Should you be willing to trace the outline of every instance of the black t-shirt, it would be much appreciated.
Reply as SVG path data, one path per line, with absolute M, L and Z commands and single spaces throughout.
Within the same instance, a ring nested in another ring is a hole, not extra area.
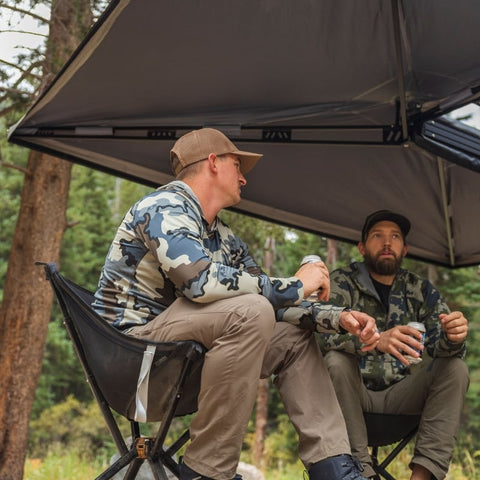
M 388 313 L 389 305 L 389 294 L 391 289 L 391 285 L 382 284 L 371 277 L 371 279 L 376 290 L 379 296 L 382 303 L 387 311 Z

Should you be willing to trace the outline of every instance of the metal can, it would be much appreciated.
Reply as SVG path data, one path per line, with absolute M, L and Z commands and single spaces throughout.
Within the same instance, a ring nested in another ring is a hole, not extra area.
M 422 333 L 422 337 L 420 341 L 424 346 L 426 331 L 426 329 L 424 324 L 419 322 L 410 322 L 406 325 L 414 328 Z M 417 358 L 406 354 L 406 358 L 409 360 L 410 364 L 414 365 L 421 362 L 422 361 L 422 357 L 421 356 Z M 416 350 L 420 355 L 422 354 L 422 350 Z M 415 338 L 418 340 L 417 336 Z
M 300 264 L 300 266 L 304 265 L 304 264 L 317 262 L 322 261 L 321 257 L 319 255 L 311 254 L 312 255 L 308 255 L 304 256 Z
M 318 255 L 314 254 L 310 254 L 303 257 L 302 262 L 301 260 L 300 266 L 302 266 L 309 263 L 313 263 L 317 262 L 322 261 L 321 257 Z M 320 288 L 318 291 L 312 292 L 309 296 L 304 299 L 311 302 L 317 302 L 318 300 L 318 295 L 321 290 Z

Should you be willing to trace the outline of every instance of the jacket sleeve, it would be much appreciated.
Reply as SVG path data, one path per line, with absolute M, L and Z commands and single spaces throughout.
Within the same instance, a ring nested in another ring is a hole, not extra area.
M 466 342 L 455 343 L 450 341 L 447 337 L 441 326 L 439 315 L 443 313 L 449 313 L 450 309 L 436 288 L 426 279 L 422 286 L 422 292 L 424 300 L 419 312 L 421 322 L 426 325 L 425 347 L 428 353 L 432 357 L 446 357 L 457 356 L 463 358 L 466 351 Z
M 344 308 L 339 307 L 332 305 L 328 305 L 316 302 L 303 301 L 300 305 L 296 306 L 279 309 L 276 313 L 277 321 L 285 321 L 301 328 L 315 332 L 338 332 L 343 330 L 339 323 L 340 319 L 340 315 Z
M 277 308 L 300 303 L 303 296 L 303 285 L 297 277 L 283 278 L 268 277 L 251 258 L 245 245 L 227 227 L 222 244 L 218 248 L 218 252 L 213 252 L 205 247 L 201 236 L 202 220 L 194 209 L 189 209 L 184 200 L 172 194 L 166 196 L 165 200 L 168 204 L 168 208 L 160 208 L 156 205 L 141 205 L 136 209 L 132 223 L 160 265 L 164 273 L 174 284 L 178 294 L 198 303 L 207 303 L 222 299 L 249 293 L 262 294 Z
M 336 270 L 331 273 L 330 278 L 331 289 L 330 294 L 330 298 L 328 303 L 323 303 L 324 307 L 328 307 L 339 306 L 343 309 L 348 308 L 352 308 L 353 304 L 353 286 L 348 276 L 344 274 L 341 270 Z M 320 333 L 319 338 L 319 343 L 321 348 L 324 353 L 330 350 L 338 350 L 347 352 L 353 354 L 366 355 L 361 349 L 363 345 L 357 337 L 349 333 Z

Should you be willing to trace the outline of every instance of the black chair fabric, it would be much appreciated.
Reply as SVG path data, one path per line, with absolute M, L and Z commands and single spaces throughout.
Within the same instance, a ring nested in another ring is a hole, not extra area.
M 379 477 L 388 480 L 396 480 L 386 469 L 390 464 L 406 446 L 415 435 L 418 429 L 420 419 L 420 415 L 386 414 L 370 413 L 364 412 L 364 416 L 367 429 L 368 440 L 368 444 L 372 449 L 371 455 L 374 470 Z M 381 462 L 378 457 L 379 447 L 386 447 L 394 445 Z
M 168 397 L 169 389 L 177 380 L 185 358 L 190 355 L 192 358 L 202 353 L 203 349 L 194 342 L 179 342 L 155 344 L 143 341 L 127 335 L 114 328 L 99 316 L 90 306 L 94 299 L 93 294 L 62 277 L 59 287 L 66 306 L 75 322 L 75 327 L 89 366 L 108 404 L 115 410 L 129 419 L 133 419 L 135 411 L 135 401 L 137 389 L 137 382 L 145 350 L 147 345 L 156 345 L 156 350 L 150 374 L 147 421 L 160 421 L 164 413 L 164 406 Z M 198 370 L 202 366 L 197 362 L 194 369 L 189 374 L 186 380 L 189 388 L 180 399 L 176 414 L 183 415 L 196 411 L 196 399 L 199 388 L 199 379 Z
M 92 293 L 62 276 L 54 263 L 43 264 L 62 310 L 65 325 L 93 392 L 121 455 L 115 467 L 109 469 L 98 478 L 103 480 L 109 478 L 126 465 L 135 460 L 135 464 L 126 478 L 134 478 L 143 460 L 148 459 L 156 479 L 166 479 L 163 464 L 178 476 L 178 464 L 172 457 L 188 440 L 188 431 L 184 433 L 174 446 L 165 450 L 163 444 L 172 420 L 176 416 L 182 416 L 196 411 L 201 372 L 205 350 L 199 343 L 192 341 L 157 343 L 144 341 L 127 335 L 114 328 L 90 307 L 94 298 Z M 140 434 L 139 423 L 135 417 L 138 381 L 146 347 L 155 348 L 148 378 L 148 401 L 145 422 L 162 422 L 156 438 L 150 439 L 147 447 Z M 110 408 L 130 420 L 135 444 L 131 449 L 126 447 Z

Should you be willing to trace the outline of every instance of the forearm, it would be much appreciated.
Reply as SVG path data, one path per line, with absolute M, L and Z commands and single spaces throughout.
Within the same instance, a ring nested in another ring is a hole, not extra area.
M 207 265 L 190 280 L 179 279 L 177 282 L 183 295 L 193 301 L 200 303 L 208 303 L 230 297 L 251 293 L 264 295 L 270 302 L 275 309 L 297 304 L 301 301 L 303 290 L 301 283 L 295 277 L 285 278 L 273 278 L 263 274 L 256 276 L 243 270 L 212 262 Z
M 433 357 L 457 357 L 464 358 L 466 351 L 466 340 L 462 342 L 452 342 L 447 338 L 446 334 L 442 331 L 438 339 L 434 344 L 433 348 L 429 348 L 427 343 L 427 350 L 429 354 Z
M 277 311 L 277 321 L 285 321 L 304 329 L 320 333 L 323 332 L 338 332 L 343 331 L 340 326 L 340 315 L 344 308 L 331 305 L 327 305 L 316 302 L 303 301 L 300 305 L 287 308 L 283 308 Z

